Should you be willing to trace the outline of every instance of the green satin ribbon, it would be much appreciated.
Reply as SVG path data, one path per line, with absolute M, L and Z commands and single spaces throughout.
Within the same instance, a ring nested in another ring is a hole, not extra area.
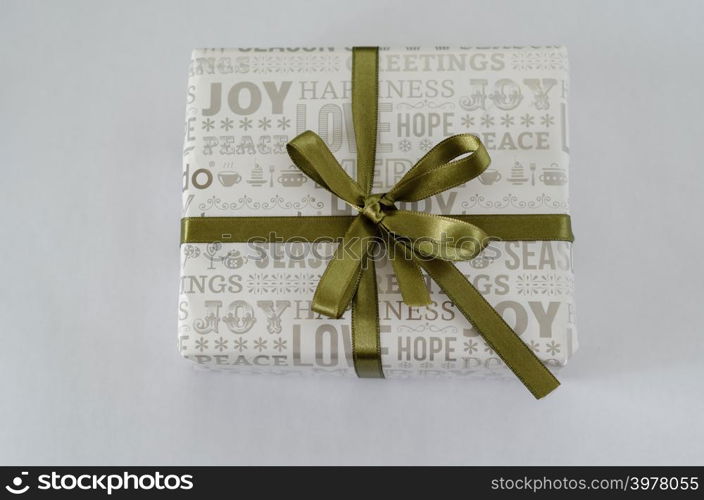
M 431 304 L 421 268 L 436 282 L 487 343 L 538 399 L 545 396 L 560 384 L 557 380 L 452 262 L 472 260 L 481 252 L 491 239 L 514 240 L 573 240 L 569 216 L 558 214 L 524 215 L 461 215 L 441 216 L 398 209 L 395 202 L 415 202 L 468 182 L 481 174 L 490 165 L 490 157 L 479 139 L 471 134 L 454 135 L 440 142 L 424 156 L 386 193 L 371 193 L 376 151 L 378 87 L 378 48 L 353 48 L 352 85 L 352 107 L 357 156 L 356 181 L 347 174 L 319 136 L 311 131 L 304 132 L 286 144 L 292 161 L 312 180 L 341 199 L 359 213 L 355 217 L 317 217 L 187 218 L 182 221 L 182 242 L 299 240 L 304 241 L 341 240 L 318 284 L 312 302 L 313 311 L 338 319 L 352 304 L 352 345 L 355 370 L 360 377 L 383 378 L 375 268 L 372 252 L 377 244 L 384 244 L 395 273 L 404 302 L 414 307 Z
M 272 243 L 290 241 L 313 242 L 336 242 L 344 236 L 355 217 L 351 216 L 270 216 L 266 217 L 186 217 L 181 220 L 181 243 L 237 242 L 242 243 L 251 242 Z M 572 242 L 574 238 L 569 215 L 563 214 L 484 214 L 480 215 L 452 214 L 444 217 L 461 220 L 482 228 L 492 239 L 504 241 L 518 241 L 535 240 Z

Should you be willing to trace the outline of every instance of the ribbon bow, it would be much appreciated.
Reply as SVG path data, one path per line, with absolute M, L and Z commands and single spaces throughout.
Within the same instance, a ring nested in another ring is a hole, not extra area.
M 479 139 L 469 134 L 451 136 L 437 144 L 386 193 L 370 193 L 374 171 L 377 127 L 378 52 L 376 48 L 355 48 L 353 52 L 352 81 L 352 112 L 357 154 L 357 181 L 347 174 L 321 138 L 312 131 L 303 132 L 286 145 L 291 159 L 307 176 L 357 210 L 360 214 L 352 221 L 318 285 L 313 298 L 312 310 L 339 319 L 352 301 L 352 344 L 355 369 L 360 377 L 383 377 L 379 331 L 378 306 L 374 260 L 370 257 L 375 241 L 385 241 L 404 302 L 412 306 L 431 304 L 421 267 L 434 279 L 491 347 L 538 398 L 550 392 L 560 384 L 500 316 L 451 262 L 476 258 L 490 239 L 482 229 L 468 222 L 452 218 L 398 209 L 394 203 L 418 201 L 460 185 L 480 175 L 490 164 L 489 155 Z
M 386 242 L 389 246 L 389 257 L 393 265 L 404 302 L 411 306 L 424 306 L 432 303 L 420 270 L 419 260 L 433 258 L 451 261 L 470 260 L 477 256 L 489 240 L 488 235 L 477 226 L 460 220 L 417 212 L 397 209 L 394 202 L 415 202 L 460 185 L 480 175 L 490 164 L 489 155 L 477 137 L 467 134 L 452 136 L 439 143 L 409 170 L 395 186 L 384 194 L 371 194 L 357 182 L 348 176 L 321 138 L 313 132 L 306 131 L 292 140 L 287 146 L 292 161 L 310 178 L 357 210 L 359 214 L 350 226 L 320 281 L 313 299 L 312 310 L 330 317 L 340 318 L 351 302 L 375 241 Z M 472 153 L 460 159 L 455 158 Z

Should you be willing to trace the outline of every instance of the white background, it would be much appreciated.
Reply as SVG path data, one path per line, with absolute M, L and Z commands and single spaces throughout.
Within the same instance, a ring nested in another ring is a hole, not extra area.
M 704 10 L 702 2 L 606 1 L 333 1 L 111 2 L 38 2 L 1 0 L 0 17 L 0 253 L 0 464 L 702 464 L 704 460 L 704 349 L 702 276 L 704 193 L 704 97 Z M 535 401 L 518 382 L 394 381 L 244 377 L 198 372 L 175 350 L 182 137 L 188 59 L 192 47 L 356 45 L 567 44 L 571 60 L 572 210 L 576 235 L 577 310 L 581 349 L 561 375 L 562 387 L 545 400 Z

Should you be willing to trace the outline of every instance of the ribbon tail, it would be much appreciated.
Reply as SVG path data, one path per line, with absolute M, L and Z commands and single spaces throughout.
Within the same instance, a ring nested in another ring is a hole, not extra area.
M 341 318 L 354 296 L 361 274 L 364 261 L 376 235 L 376 227 L 359 215 L 349 227 L 344 237 L 319 281 L 312 302 L 312 309 L 316 312 L 332 318 Z
M 391 237 L 389 239 L 393 247 L 393 253 L 389 254 L 398 283 L 404 303 L 410 306 L 426 306 L 432 303 L 429 292 L 427 288 L 425 280 L 410 248 Z
M 537 399 L 544 397 L 559 386 L 559 382 L 478 291 L 451 262 L 436 259 L 426 260 L 419 259 L 419 263 L 437 283 L 489 345 Z
M 352 349 L 355 370 L 359 378 L 384 378 L 381 360 L 381 351 L 378 310 L 378 298 L 374 260 L 369 257 L 362 268 L 359 284 L 353 301 L 352 314 Z

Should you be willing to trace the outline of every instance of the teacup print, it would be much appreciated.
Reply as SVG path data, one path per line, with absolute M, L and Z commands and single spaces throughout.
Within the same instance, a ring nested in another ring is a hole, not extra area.
M 285 187 L 298 187 L 305 183 L 307 180 L 306 176 L 299 170 L 296 168 L 290 168 L 283 171 L 278 178 L 278 182 Z
M 543 168 L 543 173 L 540 174 L 539 179 L 542 182 L 546 185 L 551 186 L 560 186 L 566 184 L 568 180 L 566 172 L 562 169 L 554 162 L 550 167 Z
M 490 170 L 486 170 L 479 176 L 479 180 L 482 184 L 487 185 L 491 185 L 497 182 L 502 178 L 501 174 L 498 170 L 492 169 Z
M 240 252 L 236 250 L 230 250 L 222 259 L 223 265 L 229 269 L 237 269 L 243 266 L 247 261 L 246 257 L 242 256 Z
M 221 172 L 217 175 L 219 181 L 223 186 L 228 187 L 233 186 L 241 181 L 241 176 L 237 172 L 227 171 Z

